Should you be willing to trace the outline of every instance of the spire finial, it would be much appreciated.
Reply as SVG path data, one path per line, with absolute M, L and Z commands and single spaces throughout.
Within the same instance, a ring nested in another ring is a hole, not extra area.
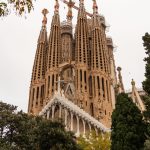
M 42 11 L 43 16 L 42 25 L 42 26 L 46 26 L 47 22 L 47 17 L 45 16 L 49 13 L 47 9 L 44 8 Z
M 123 84 L 121 72 L 122 68 L 121 67 L 117 67 L 118 74 L 119 84 L 122 92 L 126 91 L 124 89 L 124 85 Z
M 134 79 L 132 79 L 131 84 L 133 86 L 135 86 L 135 82 Z
M 93 0 L 93 14 L 97 14 L 98 12 L 98 8 L 96 0 Z
M 84 0 L 79 0 L 80 2 L 80 7 L 83 7 L 84 5 Z
M 54 7 L 55 9 L 55 13 L 58 13 L 59 9 L 59 5 L 58 0 L 55 0 L 55 2 L 56 2 Z
M 68 4 L 68 8 L 67 19 L 69 21 L 71 21 L 73 17 L 72 14 L 72 7 L 73 7 L 75 3 L 71 0 L 69 0 Z

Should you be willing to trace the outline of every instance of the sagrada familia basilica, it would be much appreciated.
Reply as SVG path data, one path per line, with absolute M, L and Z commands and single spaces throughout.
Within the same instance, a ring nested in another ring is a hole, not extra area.
M 97 132 L 101 131 L 106 132 L 110 132 L 111 122 L 111 115 L 114 108 L 115 110 L 115 97 L 117 92 L 124 92 L 124 88 L 122 80 L 121 71 L 120 67 L 117 68 L 118 72 L 118 76 L 117 78 L 114 56 L 113 52 L 114 48 L 112 39 L 106 36 L 106 24 L 104 16 L 100 15 L 98 12 L 98 8 L 96 0 L 93 0 L 93 13 L 89 14 L 85 9 L 84 0 L 79 0 L 79 7 L 75 6 L 75 4 L 72 0 L 64 1 L 68 6 L 67 20 L 60 23 L 59 4 L 58 0 L 54 0 L 56 1 L 54 9 L 54 13 L 51 24 L 50 35 L 47 35 L 47 19 L 46 15 L 48 12 L 47 8 L 42 10 L 43 16 L 42 27 L 39 35 L 34 63 L 33 67 L 29 98 L 28 113 L 31 113 L 35 115 L 39 115 L 51 120 L 62 119 L 66 127 L 66 130 L 74 131 L 77 136 L 93 130 Z M 132 80 L 132 90 L 130 95 L 142 112 L 145 109 L 134 82 Z M 73 29 L 72 20 L 73 17 L 71 9 L 75 7 L 78 11 L 77 20 L 75 30 Z

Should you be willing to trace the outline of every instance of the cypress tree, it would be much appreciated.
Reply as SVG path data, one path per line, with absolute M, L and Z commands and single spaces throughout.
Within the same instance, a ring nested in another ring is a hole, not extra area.
M 150 148 L 150 34 L 148 33 L 144 33 L 146 34 L 142 37 L 143 41 L 143 45 L 145 49 L 146 57 L 144 58 L 145 64 L 146 62 L 145 69 L 145 79 L 142 84 L 143 84 L 143 88 L 146 93 L 146 94 L 143 98 L 146 109 L 143 113 L 147 126 L 147 130 L 146 135 L 147 135 L 147 139 L 145 143 L 145 147 L 144 150 L 149 150 Z
M 144 58 L 145 63 L 146 61 L 145 72 L 145 76 L 146 78 L 144 82 L 143 80 L 143 88 L 144 90 L 147 94 L 148 95 L 150 96 L 150 34 L 148 33 L 146 33 L 145 36 L 142 37 L 144 44 L 143 42 L 144 49 L 145 47 L 145 52 L 147 56 L 147 57 Z
M 123 93 L 122 93 L 118 95 L 116 101 L 116 108 L 113 113 L 112 116 L 112 127 L 111 142 L 112 140 L 111 146 L 111 150 L 140 150 L 143 148 L 145 140 L 145 128 L 146 130 L 145 124 L 142 118 L 143 118 L 141 113 L 139 109 L 137 107 L 127 95 Z
M 150 34 L 148 33 L 144 33 L 146 34 L 142 37 L 143 41 L 143 45 L 145 49 L 145 54 L 146 52 L 147 57 L 144 58 L 145 63 L 146 61 L 145 70 L 145 81 L 143 81 L 143 88 L 146 93 L 146 97 L 145 95 L 143 98 L 145 104 L 146 110 L 144 113 L 144 116 L 146 120 L 146 121 L 150 121 Z

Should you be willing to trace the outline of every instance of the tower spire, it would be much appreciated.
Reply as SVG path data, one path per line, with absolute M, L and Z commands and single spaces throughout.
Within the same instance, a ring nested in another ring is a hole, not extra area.
M 47 21 L 47 17 L 45 16 L 49 13 L 47 9 L 43 9 L 42 12 L 43 16 L 42 25 L 44 27 L 46 27 Z
M 93 0 L 93 14 L 98 14 L 98 8 L 96 0 Z
M 56 2 L 54 7 L 55 11 L 53 12 L 58 13 L 59 11 L 59 5 L 58 0 L 55 0 L 55 2 Z
M 74 6 L 74 2 L 71 0 L 69 0 L 68 7 L 67 20 L 67 21 L 71 22 L 73 17 L 72 14 L 72 7 Z
M 82 17 L 86 17 L 86 14 L 84 4 L 84 0 L 79 0 L 79 11 L 78 16 Z
M 135 81 L 132 79 L 131 83 L 132 87 L 132 95 L 131 96 L 133 101 L 142 112 L 143 110 L 144 112 L 145 108 L 144 104 L 141 98 L 135 85 Z
M 84 7 L 84 0 L 79 0 L 80 2 L 79 6 L 82 7 Z
M 33 68 L 32 73 L 32 77 L 31 81 L 30 90 L 29 102 L 28 111 L 29 113 L 38 114 L 38 113 L 41 109 L 42 108 L 45 96 L 44 97 L 45 85 L 45 76 L 46 66 L 47 46 L 48 45 L 47 40 L 47 34 L 46 27 L 47 19 L 46 15 L 48 12 L 48 10 L 47 9 L 43 9 L 42 14 L 44 15 L 42 23 L 42 27 L 40 32 L 38 40 L 36 53 Z M 33 95 L 37 95 L 36 97 Z
M 122 80 L 121 69 L 122 71 L 121 67 L 118 67 L 117 69 L 118 73 L 119 85 L 119 89 L 120 87 L 119 93 L 124 92 L 125 92 L 123 82 Z
M 60 59 L 61 51 L 61 37 L 60 22 L 59 9 L 59 5 L 58 0 L 55 0 L 54 14 L 52 20 L 51 24 L 51 28 L 49 38 L 49 45 L 47 55 L 47 60 L 46 81 L 46 89 L 45 94 L 47 98 L 49 98 L 53 95 L 55 90 L 57 89 L 56 82 L 58 79 L 58 75 L 59 71 L 58 67 L 60 63 L 61 57 Z M 48 99 L 45 99 L 45 104 L 47 103 Z

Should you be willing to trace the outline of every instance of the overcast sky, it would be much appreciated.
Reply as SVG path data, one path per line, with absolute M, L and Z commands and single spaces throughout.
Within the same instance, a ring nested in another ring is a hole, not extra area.
M 27 110 L 29 91 L 30 82 L 33 63 L 36 50 L 38 36 L 41 28 L 42 15 L 41 12 L 43 8 L 47 8 L 49 10 L 48 19 L 47 29 L 49 33 L 51 20 L 53 13 L 54 0 L 40 0 L 35 2 L 34 10 L 28 15 L 26 20 L 25 17 L 18 17 L 12 14 L 7 17 L 0 19 L 0 100 L 12 104 L 19 106 L 19 109 Z M 122 72 L 125 89 L 130 89 L 131 85 L 130 83 L 132 78 L 134 78 L 136 82 L 136 87 L 142 87 L 141 83 L 144 79 L 145 65 L 143 59 L 145 56 L 144 49 L 142 45 L 142 37 L 146 32 L 150 32 L 150 0 L 97 0 L 99 8 L 99 12 L 105 16 L 107 22 L 110 26 L 109 32 L 106 33 L 113 38 L 114 44 L 116 46 L 115 53 L 116 66 L 122 66 Z M 65 20 L 65 12 L 67 11 L 67 7 L 60 1 L 60 11 L 61 21 Z M 92 12 L 92 0 L 85 0 L 85 6 L 87 11 Z M 76 15 L 77 13 L 76 10 L 73 11 L 74 15 L 73 22 L 75 25 Z M 78 0 L 76 0 L 77 4 L 78 6 Z

